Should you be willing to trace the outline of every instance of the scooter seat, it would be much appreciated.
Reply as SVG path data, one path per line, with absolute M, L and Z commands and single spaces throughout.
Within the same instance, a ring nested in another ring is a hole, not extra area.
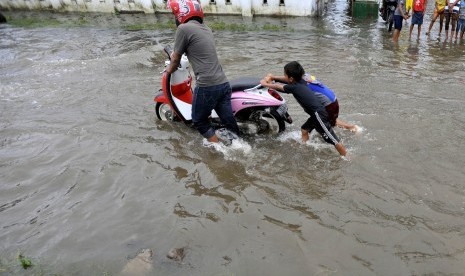
M 260 84 L 260 81 L 261 79 L 257 77 L 240 77 L 240 78 L 230 81 L 230 86 L 231 84 L 232 91 L 242 91 L 246 89 L 252 88 Z

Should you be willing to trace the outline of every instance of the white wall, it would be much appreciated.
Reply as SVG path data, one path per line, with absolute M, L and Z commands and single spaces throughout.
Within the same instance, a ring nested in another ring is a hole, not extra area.
M 105 12 L 126 11 L 152 13 L 157 12 L 169 12 L 166 8 L 165 0 L 0 0 L 0 9 L 6 10 L 25 9 L 33 10 L 50 9 L 61 11 L 98 12 Z M 200 0 L 205 13 L 210 14 L 233 14 L 246 16 L 261 15 L 274 15 L 281 16 L 285 15 L 292 16 L 312 16 L 321 15 L 324 7 L 324 0 Z M 280 5 L 280 1 L 284 1 L 284 5 Z

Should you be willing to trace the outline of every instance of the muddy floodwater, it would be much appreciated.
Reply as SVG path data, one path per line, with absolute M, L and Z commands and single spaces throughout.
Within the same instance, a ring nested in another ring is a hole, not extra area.
M 164 45 L 173 43 L 174 28 L 139 29 L 126 26 L 172 22 L 170 15 L 117 15 L 4 12 L 9 20 L 25 17 L 32 19 L 52 18 L 61 24 L 37 26 L 0 24 L 0 275 L 118 275 L 129 261 L 144 249 L 151 249 L 154 255 L 148 275 L 465 275 L 465 43 L 459 39 L 450 41 L 437 36 L 439 24 L 435 25 L 429 38 L 422 34 L 419 40 L 408 41 L 408 22 L 404 27 L 398 45 L 394 45 L 381 19 L 350 17 L 345 0 L 330 1 L 324 18 L 292 18 L 208 16 L 205 23 L 226 26 L 214 30 L 219 58 L 229 79 L 241 76 L 263 76 L 267 73 L 281 74 L 285 63 L 295 60 L 336 92 L 341 107 L 340 118 L 360 126 L 362 131 L 356 134 L 340 129 L 335 130 L 348 150 L 351 161 L 341 159 L 334 148 L 315 135 L 307 145 L 300 142 L 300 126 L 308 117 L 292 97 L 285 95 L 294 123 L 278 136 L 250 136 L 230 146 L 208 147 L 196 131 L 182 124 L 157 120 L 152 96 L 158 91 L 165 58 L 162 50 Z M 19 253 L 33 261 L 33 267 L 25 271 L 16 259 Z M 183 248 L 185 256 L 178 261 L 166 257 L 172 248 Z M 424 24 L 429 24 L 433 6 L 430 2 Z M 71 25 L 70 21 L 89 23 Z

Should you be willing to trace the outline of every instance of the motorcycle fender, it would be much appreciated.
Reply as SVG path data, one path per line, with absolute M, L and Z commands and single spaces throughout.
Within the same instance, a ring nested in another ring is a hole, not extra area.
M 293 121 L 289 113 L 286 111 L 284 114 L 282 114 L 276 110 L 280 107 L 274 107 L 273 109 L 275 112 L 275 116 L 279 116 L 280 117 L 286 122 L 290 124 L 292 124 Z M 285 109 L 287 110 L 287 108 Z
M 291 115 L 286 112 L 285 116 L 284 114 L 284 119 L 287 123 L 292 124 L 293 121 Z
M 169 102 L 165 95 L 164 95 L 162 91 L 160 91 L 156 93 L 154 98 L 154 102 L 163 103 L 169 103 Z

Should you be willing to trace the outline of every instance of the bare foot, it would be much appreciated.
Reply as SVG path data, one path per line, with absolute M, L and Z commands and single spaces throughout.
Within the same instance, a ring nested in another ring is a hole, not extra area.
M 216 134 L 207 139 L 209 142 L 218 143 L 219 141 L 218 136 L 217 138 Z
M 341 156 L 341 159 L 347 161 L 349 161 L 350 163 L 351 159 L 351 156 L 348 152 L 345 156 Z
M 361 131 L 361 129 L 358 125 L 354 125 L 348 129 L 350 130 L 350 131 L 354 133 L 357 133 Z

